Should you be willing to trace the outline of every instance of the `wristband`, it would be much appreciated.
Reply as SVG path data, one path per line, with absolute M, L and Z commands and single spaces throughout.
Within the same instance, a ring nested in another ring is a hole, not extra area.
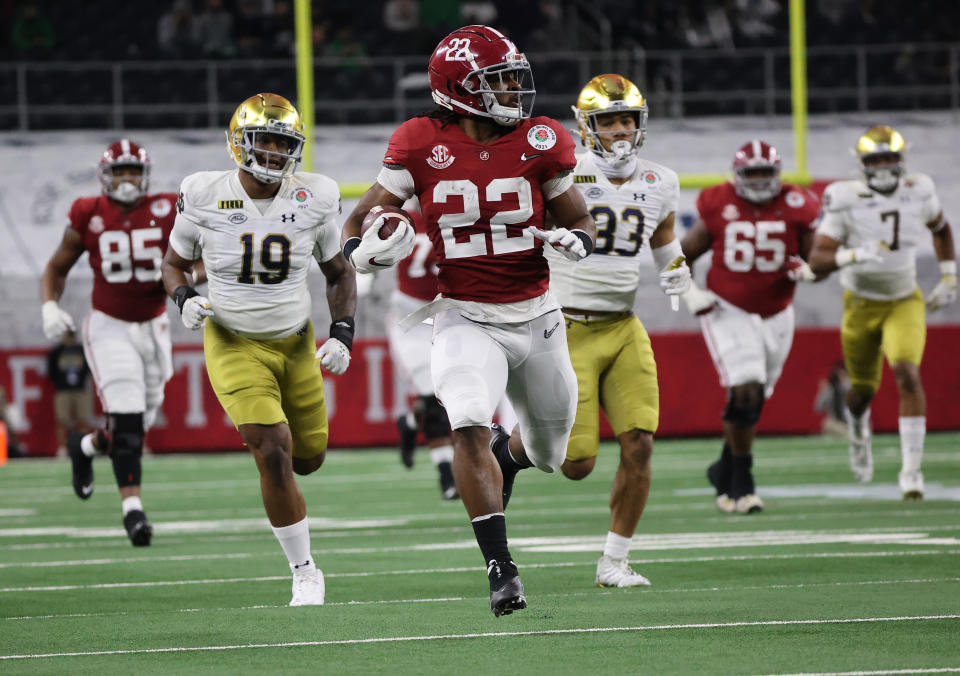
M 570 232 L 580 239 L 586 251 L 586 256 L 592 253 L 595 247 L 594 241 L 590 237 L 585 231 L 579 229 L 575 229 Z
M 342 249 L 343 254 L 349 262 L 353 265 L 351 257 L 352 254 L 361 243 L 361 237 L 350 237 L 343 246 Z
M 355 329 L 355 319 L 349 315 L 341 318 L 334 320 L 329 327 L 329 338 L 338 340 L 346 346 L 348 350 L 352 350 L 352 345 Z
M 939 264 L 940 271 L 942 276 L 957 276 L 957 264 L 955 260 L 941 260 Z
M 185 285 L 181 285 L 176 289 L 172 295 L 172 298 L 177 305 L 182 315 L 182 308 L 187 299 L 201 295 L 193 288 Z

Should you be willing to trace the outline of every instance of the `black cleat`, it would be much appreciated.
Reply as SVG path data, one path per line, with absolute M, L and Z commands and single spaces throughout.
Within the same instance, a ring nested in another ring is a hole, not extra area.
M 140 547 L 149 546 L 151 541 L 153 529 L 147 520 L 145 513 L 140 510 L 132 510 L 125 515 L 123 519 L 124 526 L 134 547 Z
M 453 474 L 451 463 L 447 462 L 442 462 L 436 466 L 439 472 L 441 493 L 444 500 L 455 500 L 459 499 L 459 495 Z
M 512 561 L 502 563 L 492 559 L 488 564 L 488 577 L 490 581 L 490 602 L 491 610 L 496 617 L 510 614 L 515 610 L 525 609 L 527 606 L 524 589 L 516 567 Z
M 414 465 L 414 457 L 416 448 L 417 434 L 417 428 L 409 426 L 406 415 L 402 415 L 396 419 L 396 424 L 400 434 L 400 448 L 401 462 L 406 467 L 411 469 Z
M 503 488 L 502 492 L 503 508 L 506 509 L 511 496 L 516 475 L 519 470 L 516 461 L 512 459 L 508 446 L 510 433 L 497 423 L 492 423 L 491 428 L 491 434 L 490 447 L 500 467 L 503 479 Z
M 71 430 L 67 437 L 67 446 L 72 465 L 72 485 L 77 496 L 84 501 L 92 497 L 94 485 L 93 466 L 93 459 L 82 452 L 81 442 L 84 435 L 76 430 Z

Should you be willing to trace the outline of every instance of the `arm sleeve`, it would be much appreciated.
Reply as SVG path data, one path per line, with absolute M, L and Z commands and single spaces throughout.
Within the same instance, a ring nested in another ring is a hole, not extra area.
M 201 258 L 202 249 L 200 243 L 200 231 L 198 225 L 181 213 L 177 215 L 169 240 L 169 246 L 181 257 L 188 260 L 196 260 Z
M 323 225 L 319 230 L 317 238 L 314 244 L 313 255 L 319 265 L 333 259 L 340 251 L 340 242 L 341 230 L 338 226 L 335 219 L 331 217 L 325 221 Z
M 842 242 L 846 241 L 846 215 L 847 211 L 843 202 L 840 197 L 838 184 L 831 184 L 824 192 L 822 215 L 816 233 L 825 235 L 837 241 Z
M 391 193 L 404 200 L 410 199 L 415 193 L 415 185 L 413 175 L 405 168 L 398 165 L 385 165 L 381 169 L 376 179 L 378 183 Z
M 542 190 L 545 200 L 549 201 L 564 193 L 574 185 L 573 180 L 573 174 L 570 172 L 565 172 L 545 181 L 542 185 Z

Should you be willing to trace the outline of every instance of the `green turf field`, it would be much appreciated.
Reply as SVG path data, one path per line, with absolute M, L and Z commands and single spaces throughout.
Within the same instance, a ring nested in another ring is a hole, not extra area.
M 332 674 L 682 674 L 911 673 L 960 670 L 960 434 L 929 435 L 924 462 L 928 499 L 904 504 L 896 486 L 900 444 L 893 435 L 875 438 L 875 481 L 867 486 L 852 483 L 844 440 L 809 437 L 759 439 L 754 472 L 767 509 L 759 515 L 733 516 L 717 512 L 703 473 L 720 448 L 715 440 L 660 441 L 655 451 L 653 490 L 631 552 L 632 565 L 654 583 L 649 589 L 606 590 L 594 587 L 593 576 L 608 524 L 607 499 L 617 454 L 605 445 L 594 474 L 580 483 L 530 470 L 520 474 L 507 516 L 512 549 L 527 590 L 529 609 L 496 620 L 489 611 L 487 581 L 463 506 L 440 501 L 435 472 L 423 450 L 413 471 L 404 470 L 395 451 L 331 452 L 321 471 L 299 481 L 307 500 L 315 557 L 326 575 L 327 606 L 289 609 L 290 577 L 287 563 L 265 520 L 254 463 L 246 454 L 146 458 L 144 503 L 156 529 L 153 547 L 134 550 L 121 530 L 119 508 L 108 460 L 96 460 L 97 490 L 89 502 L 78 501 L 69 485 L 69 461 L 12 461 L 0 470 L 0 674 L 187 674 L 191 673 Z

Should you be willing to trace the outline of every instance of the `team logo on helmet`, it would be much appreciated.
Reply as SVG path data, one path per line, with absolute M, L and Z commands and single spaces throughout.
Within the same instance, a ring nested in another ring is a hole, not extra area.
M 455 158 L 450 152 L 449 148 L 442 144 L 436 144 L 431 151 L 431 155 L 426 161 L 432 168 L 440 170 L 448 167 L 454 162 Z
M 538 150 L 548 150 L 554 147 L 557 141 L 557 136 L 553 129 L 546 125 L 537 125 L 528 130 L 527 139 L 531 146 Z

